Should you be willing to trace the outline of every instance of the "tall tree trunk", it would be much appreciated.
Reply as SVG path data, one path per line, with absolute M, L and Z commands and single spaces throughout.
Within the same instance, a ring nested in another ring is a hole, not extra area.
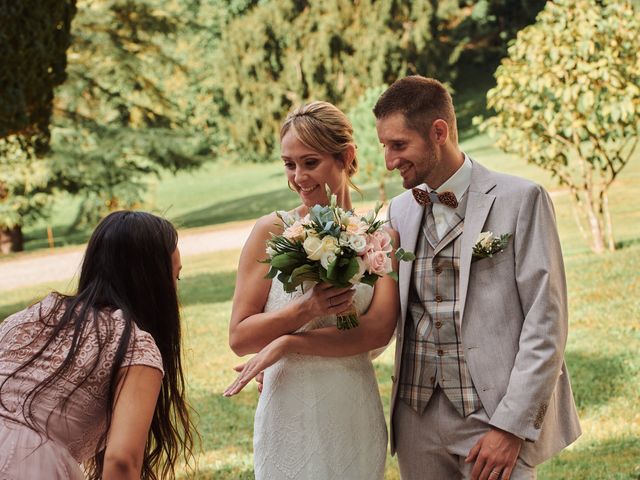
M 611 217 L 608 200 L 608 194 L 606 190 L 604 190 L 601 195 L 602 208 L 605 228 L 605 232 L 607 247 L 608 251 L 615 251 L 616 248 L 614 240 Z
M 585 203 L 585 211 L 591 231 L 591 248 L 595 254 L 601 254 L 605 252 L 604 235 L 601 226 L 601 222 L 596 211 L 593 207 L 593 205 L 589 198 Z
M 4 227 L 0 227 L 0 254 L 7 254 L 11 252 L 15 252 L 22 251 L 24 247 L 24 241 L 21 226 L 16 226 L 12 228 Z
M 571 192 L 570 194 L 570 198 L 572 206 L 572 212 L 577 226 L 581 236 L 585 242 L 590 243 L 590 236 L 583 224 L 584 205 L 582 200 L 578 189 L 575 185 L 570 183 L 569 186 Z
M 591 233 L 591 249 L 597 254 L 602 254 L 605 250 L 603 226 L 601 212 L 601 207 L 600 196 L 594 184 L 593 173 L 593 166 L 588 164 L 583 159 L 582 164 L 584 167 L 583 174 L 584 182 L 584 193 L 586 198 L 584 203 L 585 211 Z

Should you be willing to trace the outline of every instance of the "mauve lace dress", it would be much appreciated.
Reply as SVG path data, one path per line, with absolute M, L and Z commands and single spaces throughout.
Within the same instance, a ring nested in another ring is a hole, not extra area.
M 0 393 L 0 480 L 83 479 L 84 475 L 80 464 L 92 457 L 105 426 L 105 410 L 111 371 L 118 341 L 121 337 L 125 324 L 121 310 L 101 315 L 98 329 L 90 331 L 82 343 L 79 354 L 69 370 L 46 390 L 46 394 L 34 402 L 29 420 L 47 433 L 46 437 L 25 424 L 22 414 L 26 396 L 38 383 L 59 367 L 71 345 L 71 330 L 61 332 L 36 361 L 6 382 Z M 43 346 L 62 311 L 46 326 L 40 318 L 53 307 L 56 297 L 53 293 L 40 302 L 9 317 L 0 324 L 0 385 L 15 370 Z M 151 335 L 134 326 L 123 365 L 144 365 L 163 371 L 161 355 Z M 91 369 L 98 354 L 100 357 L 97 366 L 82 383 L 81 381 Z M 59 400 L 69 398 L 65 408 L 61 410 Z M 105 346 L 100 354 L 98 347 L 99 341 Z

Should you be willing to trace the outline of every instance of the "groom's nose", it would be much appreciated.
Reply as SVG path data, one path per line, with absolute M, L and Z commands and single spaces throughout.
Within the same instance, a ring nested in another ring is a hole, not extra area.
M 391 171 L 397 168 L 397 158 L 393 153 L 388 147 L 385 147 L 384 153 L 385 163 L 387 170 Z

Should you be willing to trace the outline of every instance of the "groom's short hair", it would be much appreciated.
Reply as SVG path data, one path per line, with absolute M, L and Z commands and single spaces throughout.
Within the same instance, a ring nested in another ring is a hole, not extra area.
M 445 86 L 438 80 L 417 75 L 413 75 L 397 80 L 382 94 L 374 106 L 373 113 L 377 119 L 382 119 L 396 113 L 400 113 L 404 115 L 407 127 L 421 134 L 426 134 L 435 120 L 440 119 L 447 121 L 453 140 L 457 143 L 457 127 L 455 113 L 451 96 Z

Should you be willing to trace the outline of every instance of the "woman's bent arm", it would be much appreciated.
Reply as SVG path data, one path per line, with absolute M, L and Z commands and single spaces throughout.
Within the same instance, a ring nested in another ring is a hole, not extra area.
M 119 373 L 120 378 L 113 410 L 113 415 L 107 441 L 104 459 L 103 480 L 119 480 L 140 479 L 144 450 L 162 382 L 162 372 L 152 367 L 136 365 L 121 369 Z
M 276 225 L 278 217 L 274 214 L 260 218 L 256 224 L 242 251 L 238 269 L 229 333 L 229 343 L 233 351 L 240 356 L 259 351 L 275 339 L 287 334 L 292 333 L 317 316 L 340 312 L 348 306 L 354 293 L 350 288 L 338 289 L 323 284 L 315 286 L 300 297 L 293 300 L 284 308 L 268 312 L 263 312 L 271 286 L 271 280 L 265 279 L 269 266 L 259 262 L 267 257 L 265 252 L 266 244 L 272 233 L 280 233 L 281 228 Z
M 243 366 L 237 379 L 225 390 L 224 395 L 229 396 L 236 394 L 255 376 L 287 354 L 292 353 L 330 357 L 341 357 L 354 355 L 373 350 L 388 344 L 396 325 L 399 312 L 399 298 L 397 281 L 386 275 L 376 282 L 372 301 L 367 313 L 360 317 L 360 326 L 349 330 L 339 330 L 333 326 L 294 334 L 285 334 L 273 340 Z M 396 231 L 390 231 L 395 245 L 399 245 Z M 393 269 L 397 272 L 397 260 L 392 256 Z
M 283 309 L 271 312 L 263 312 L 272 282 L 264 278 L 269 269 L 269 265 L 258 262 L 267 258 L 265 251 L 267 241 L 272 233 L 280 233 L 281 228 L 277 226 L 278 218 L 274 213 L 259 219 L 253 229 L 242 251 L 238 267 L 229 332 L 229 345 L 236 354 L 241 355 L 257 352 L 275 338 L 294 331 L 303 324 L 303 316 L 299 310 L 299 303 L 293 302 Z

